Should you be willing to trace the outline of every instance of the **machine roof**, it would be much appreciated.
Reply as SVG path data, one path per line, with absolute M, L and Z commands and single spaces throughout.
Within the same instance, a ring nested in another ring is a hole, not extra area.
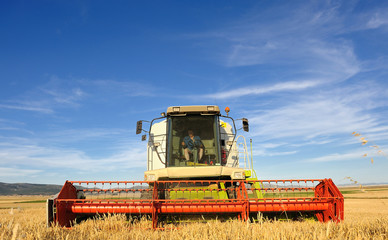
M 203 105 L 199 106 L 174 106 L 168 107 L 167 111 L 167 115 L 184 114 L 216 114 L 216 115 L 220 114 L 220 110 L 218 106 L 212 105 Z

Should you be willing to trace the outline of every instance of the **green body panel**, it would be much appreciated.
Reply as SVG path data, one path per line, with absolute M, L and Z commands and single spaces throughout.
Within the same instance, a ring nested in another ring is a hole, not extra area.
M 262 188 L 259 182 L 252 182 L 252 186 L 255 190 L 254 191 L 256 195 L 255 197 L 260 199 L 264 198 L 264 193 L 263 193 L 259 190 Z
M 170 199 L 227 199 L 227 196 L 225 191 L 210 190 L 207 190 L 203 191 L 171 191 L 170 194 Z
M 169 190 L 169 199 L 229 199 L 227 190 L 224 183 L 220 182 L 219 186 L 215 185 L 212 185 L 204 187 L 200 186 L 184 187 L 178 188 L 180 187 L 173 188 Z M 265 194 L 259 190 L 263 188 L 260 183 L 253 180 L 257 180 L 257 178 L 247 178 L 248 182 L 251 186 L 251 190 L 248 189 L 248 198 L 263 199 Z M 252 180 L 251 182 L 248 180 Z
M 245 170 L 245 175 L 246 179 L 249 179 L 252 175 L 252 174 L 251 170 Z
M 206 187 L 206 189 L 204 190 L 205 187 L 183 187 L 188 190 L 174 190 L 174 188 L 173 187 L 170 191 L 169 198 L 172 199 L 228 199 L 228 197 L 224 183 L 220 183 L 220 188 L 217 186 L 211 185 Z
M 264 193 L 259 190 L 263 188 L 262 187 L 260 183 L 254 180 L 258 180 L 259 179 L 255 178 L 251 177 L 252 178 L 246 178 L 246 180 L 248 180 L 248 183 L 251 185 L 252 189 L 252 196 L 248 196 L 254 198 L 263 199 L 264 197 Z M 249 182 L 250 181 L 249 180 L 253 180 L 252 182 Z M 251 195 L 251 194 L 247 194 L 250 195 Z

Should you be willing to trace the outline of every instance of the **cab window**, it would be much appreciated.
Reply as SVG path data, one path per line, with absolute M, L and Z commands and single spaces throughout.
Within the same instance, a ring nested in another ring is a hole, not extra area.
M 189 116 L 170 116 L 168 120 L 168 130 L 169 128 L 168 137 L 168 167 L 204 166 L 215 165 L 220 165 L 218 143 L 219 142 L 218 135 L 218 127 L 217 129 L 218 120 L 217 116 L 187 115 Z

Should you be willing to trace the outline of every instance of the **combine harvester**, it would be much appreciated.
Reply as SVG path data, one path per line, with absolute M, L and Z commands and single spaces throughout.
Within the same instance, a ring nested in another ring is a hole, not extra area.
M 249 158 L 245 138 L 237 135 L 235 120 L 229 116 L 229 108 L 225 108 L 226 116 L 221 115 L 218 106 L 178 106 L 169 108 L 162 116 L 149 122 L 149 130 L 143 130 L 143 121 L 138 121 L 136 133 L 148 132 L 147 162 L 147 170 L 144 174 L 144 181 L 66 181 L 61 191 L 54 197 L 47 200 L 47 218 L 49 227 L 54 223 L 68 228 L 80 220 L 98 214 L 117 213 L 138 216 L 148 215 L 152 218 L 153 228 L 159 228 L 158 223 L 170 219 L 190 219 L 198 217 L 205 219 L 209 217 L 236 217 L 242 220 L 255 219 L 259 214 L 280 215 L 284 217 L 314 215 L 321 222 L 333 221 L 338 222 L 344 219 L 344 202 L 342 194 L 330 179 L 266 180 L 258 180 L 252 166 L 252 158 Z M 242 118 L 242 127 L 243 131 L 249 131 L 248 119 Z M 143 135 L 141 140 L 147 140 L 147 135 Z

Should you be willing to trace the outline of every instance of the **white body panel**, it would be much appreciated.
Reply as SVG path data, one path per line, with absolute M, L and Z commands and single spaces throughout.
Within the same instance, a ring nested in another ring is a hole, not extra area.
M 225 148 L 228 153 L 230 146 L 226 143 L 233 141 L 234 135 L 232 130 L 232 126 L 228 123 L 221 120 L 220 121 L 220 135 L 221 133 L 220 139 L 225 141 L 225 143 L 224 150 Z M 233 144 L 231 147 L 230 153 L 227 157 L 227 162 L 225 166 L 230 167 L 239 167 L 239 156 L 236 144 L 236 142 L 233 142 Z
M 147 170 L 153 170 L 158 169 L 165 168 L 166 156 L 166 151 L 167 137 L 166 133 L 167 129 L 167 122 L 168 121 L 164 120 L 162 121 L 154 124 L 152 127 L 150 134 L 150 138 L 148 142 L 147 149 Z M 157 147 L 153 146 L 153 142 L 161 145 Z M 157 153 L 157 152 L 159 153 L 159 158 Z

